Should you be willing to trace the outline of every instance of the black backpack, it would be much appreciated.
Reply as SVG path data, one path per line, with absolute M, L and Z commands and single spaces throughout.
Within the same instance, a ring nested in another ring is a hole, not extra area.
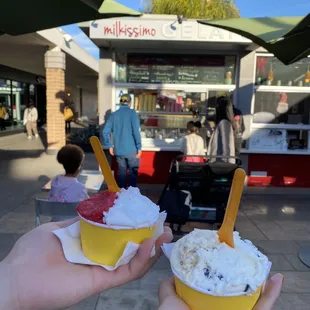
M 162 194 L 158 203 L 161 211 L 167 211 L 167 217 L 166 221 L 172 224 L 184 225 L 188 221 L 190 213 L 191 199 L 191 193 L 177 189 L 168 189 L 168 186 L 166 186 Z

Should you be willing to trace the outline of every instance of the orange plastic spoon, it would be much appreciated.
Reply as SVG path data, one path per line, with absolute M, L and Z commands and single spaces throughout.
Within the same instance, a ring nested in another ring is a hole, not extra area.
M 233 234 L 235 223 L 239 208 L 241 198 L 243 190 L 244 183 L 246 176 L 245 170 L 238 168 L 235 172 L 231 189 L 228 201 L 225 215 L 224 220 L 221 227 L 218 232 L 218 234 L 220 241 L 225 243 L 234 249 L 234 241 Z
M 90 138 L 90 142 L 95 155 L 104 177 L 106 184 L 107 182 L 108 190 L 111 192 L 120 192 L 120 190 L 116 182 L 112 172 L 109 164 L 102 148 L 100 141 L 95 135 Z

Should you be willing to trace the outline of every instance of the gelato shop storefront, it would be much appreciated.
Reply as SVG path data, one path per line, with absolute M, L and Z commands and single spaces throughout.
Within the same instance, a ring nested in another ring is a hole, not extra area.
M 248 186 L 286 186 L 284 182 L 279 182 L 279 173 L 283 174 L 283 170 L 274 167 L 278 159 L 287 167 L 287 160 L 302 154 L 310 154 L 308 132 L 310 131 L 307 102 L 310 85 L 307 79 L 310 64 L 307 59 L 299 64 L 299 71 L 294 68 L 290 71 L 272 56 L 253 45 L 251 41 L 240 36 L 223 30 L 198 24 L 195 20 L 187 20 L 180 23 L 174 16 L 156 15 L 145 15 L 140 18 L 129 18 L 100 20 L 81 25 L 84 30 L 100 49 L 100 67 L 98 88 L 100 123 L 104 123 L 110 113 L 118 109 L 120 97 L 125 93 L 131 94 L 133 106 L 140 118 L 143 153 L 140 170 L 140 182 L 158 184 L 167 182 L 171 160 L 180 152 L 181 141 L 186 133 L 186 126 L 189 121 L 195 120 L 193 114 L 198 114 L 202 123 L 210 120 L 208 116 L 215 112 L 216 98 L 221 95 L 232 93 L 235 105 L 243 112 L 245 125 L 242 153 L 243 164 L 248 173 Z M 290 182 L 290 186 L 298 186 L 298 182 L 293 184 L 294 177 L 289 174 L 285 182 Z M 304 140 L 304 149 L 299 145 Z M 306 155 L 303 159 L 310 161 Z
M 215 108 L 216 97 L 224 92 L 231 92 L 235 90 L 238 77 L 240 53 L 250 45 L 250 41 L 232 33 L 214 28 L 200 25 L 194 20 L 185 21 L 180 25 L 175 17 L 167 16 L 146 15 L 140 18 L 128 18 L 93 21 L 89 27 L 89 36 L 100 49 L 99 98 L 99 110 L 101 123 L 106 118 L 106 114 L 119 108 L 119 101 L 122 93 L 128 93 L 132 96 L 133 107 L 137 112 L 140 118 L 143 153 L 140 170 L 140 182 L 165 183 L 167 179 L 171 160 L 180 152 L 181 140 L 186 133 L 186 124 L 193 119 L 193 112 L 199 112 L 199 118 L 205 118 L 208 111 Z

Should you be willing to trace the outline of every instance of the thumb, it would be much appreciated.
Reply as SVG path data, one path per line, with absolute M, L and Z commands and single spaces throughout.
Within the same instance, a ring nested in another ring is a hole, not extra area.
M 267 283 L 265 288 L 257 304 L 254 309 L 255 310 L 271 310 L 276 301 L 280 295 L 284 278 L 282 274 L 274 274 Z

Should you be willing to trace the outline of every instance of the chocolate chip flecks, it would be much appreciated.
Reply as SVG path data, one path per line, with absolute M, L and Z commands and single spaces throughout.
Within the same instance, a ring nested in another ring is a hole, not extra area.
M 244 292 L 249 292 L 247 291 L 251 288 L 250 287 L 247 283 L 247 285 Z
M 207 277 L 211 276 L 210 275 L 210 270 L 208 268 L 204 268 L 204 275 Z
M 218 280 L 222 280 L 224 278 L 223 275 L 219 274 L 221 275 L 217 275 L 217 277 L 220 279 Z

